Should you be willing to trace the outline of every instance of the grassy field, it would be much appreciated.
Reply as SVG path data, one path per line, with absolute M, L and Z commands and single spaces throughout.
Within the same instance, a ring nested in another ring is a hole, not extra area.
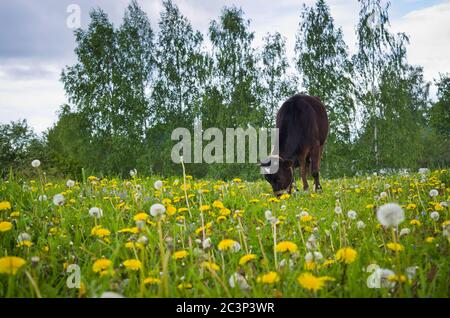
M 112 292 L 128 297 L 449 297 L 449 232 L 450 170 L 444 170 L 404 175 L 380 176 L 374 175 L 323 181 L 324 193 L 300 193 L 274 198 L 267 182 L 196 180 L 189 176 L 161 180 L 134 176 L 127 180 L 98 178 L 93 176 L 74 182 L 63 180 L 45 180 L 43 169 L 35 168 L 35 180 L 0 180 L 0 297 L 106 297 Z M 378 208 L 389 202 L 396 202 L 403 208 L 385 207 L 387 213 L 404 213 L 404 220 L 397 214 L 395 219 L 380 216 L 382 222 L 399 222 L 398 226 L 382 226 L 377 215 Z

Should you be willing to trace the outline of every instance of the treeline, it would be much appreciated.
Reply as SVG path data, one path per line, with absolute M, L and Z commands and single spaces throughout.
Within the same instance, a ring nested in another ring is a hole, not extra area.
M 17 167 L 33 156 L 43 158 L 55 173 L 78 175 L 83 167 L 92 173 L 110 175 L 127 175 L 129 170 L 136 168 L 143 174 L 180 175 L 180 166 L 172 163 L 170 155 L 172 147 L 171 132 L 178 127 L 192 128 L 200 120 L 204 129 L 211 127 L 273 127 L 277 109 L 285 99 L 295 93 L 302 92 L 321 97 L 328 110 L 331 128 L 322 164 L 322 174 L 333 177 L 388 168 L 444 167 L 450 165 L 450 75 L 444 74 L 434 81 L 438 88 L 437 102 L 432 102 L 429 95 L 430 84 L 424 80 L 422 67 L 407 64 L 408 36 L 402 33 L 395 34 L 389 29 L 389 3 L 384 6 L 381 0 L 360 0 L 359 20 L 356 30 L 358 48 L 355 55 L 350 54 L 341 29 L 335 25 L 325 0 L 318 0 L 314 6 L 301 8 L 295 43 L 295 56 L 292 62 L 286 56 L 286 38 L 276 31 L 264 37 L 262 47 L 255 48 L 250 22 L 240 8 L 224 7 L 221 16 L 211 21 L 207 35 L 197 32 L 172 1 L 164 1 L 156 33 L 146 14 L 134 0 L 130 3 L 119 26 L 115 27 L 102 9 L 91 10 L 89 27 L 75 31 L 77 63 L 63 69 L 61 77 L 69 103 L 60 107 L 58 122 L 39 139 L 34 136 L 24 122 L 3 125 L 1 129 L 3 175 L 10 166 Z M 257 177 L 259 171 L 252 164 L 190 164 L 188 170 L 193 175 L 226 178 L 237 176 L 247 178 Z

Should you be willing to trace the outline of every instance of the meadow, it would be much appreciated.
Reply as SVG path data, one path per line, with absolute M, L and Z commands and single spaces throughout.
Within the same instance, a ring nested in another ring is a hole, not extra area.
M 86 176 L 77 181 L 46 179 L 45 168 L 35 162 L 33 167 L 34 179 L 23 180 L 11 174 L 8 180 L 0 181 L 0 297 L 332 297 L 449 297 L 450 170 L 422 171 L 407 174 L 373 175 L 322 181 L 323 193 L 301 192 L 274 198 L 266 181 L 248 182 L 237 178 L 227 182 L 218 180 L 198 180 L 180 172 L 180 178 L 142 177 L 134 170 L 127 179 Z

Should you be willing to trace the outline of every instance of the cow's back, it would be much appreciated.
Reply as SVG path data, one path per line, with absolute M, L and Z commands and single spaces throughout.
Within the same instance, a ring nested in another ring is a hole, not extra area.
M 279 154 L 289 156 L 299 153 L 302 148 L 315 146 L 319 141 L 320 145 L 324 145 L 328 132 L 328 120 L 326 110 L 319 98 L 307 95 L 297 94 L 288 99 L 281 107 L 277 115 L 276 126 L 279 130 Z

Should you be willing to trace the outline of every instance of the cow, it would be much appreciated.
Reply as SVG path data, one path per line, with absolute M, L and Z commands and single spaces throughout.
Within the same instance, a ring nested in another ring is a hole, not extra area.
M 279 145 L 278 149 L 274 149 L 269 157 L 260 164 L 262 168 L 266 169 L 265 178 L 271 184 L 274 194 L 278 197 L 284 193 L 291 193 L 293 186 L 296 190 L 294 179 L 294 172 L 295 168 L 300 167 L 300 173 L 303 184 L 303 190 L 308 192 L 307 169 L 311 168 L 311 173 L 314 179 L 314 190 L 317 192 L 322 190 L 319 179 L 320 162 L 325 142 L 328 134 L 329 126 L 327 113 L 324 105 L 318 97 L 301 94 L 296 94 L 283 103 L 277 114 L 276 121 L 276 128 L 278 128 Z M 269 168 L 276 168 L 270 172 Z

